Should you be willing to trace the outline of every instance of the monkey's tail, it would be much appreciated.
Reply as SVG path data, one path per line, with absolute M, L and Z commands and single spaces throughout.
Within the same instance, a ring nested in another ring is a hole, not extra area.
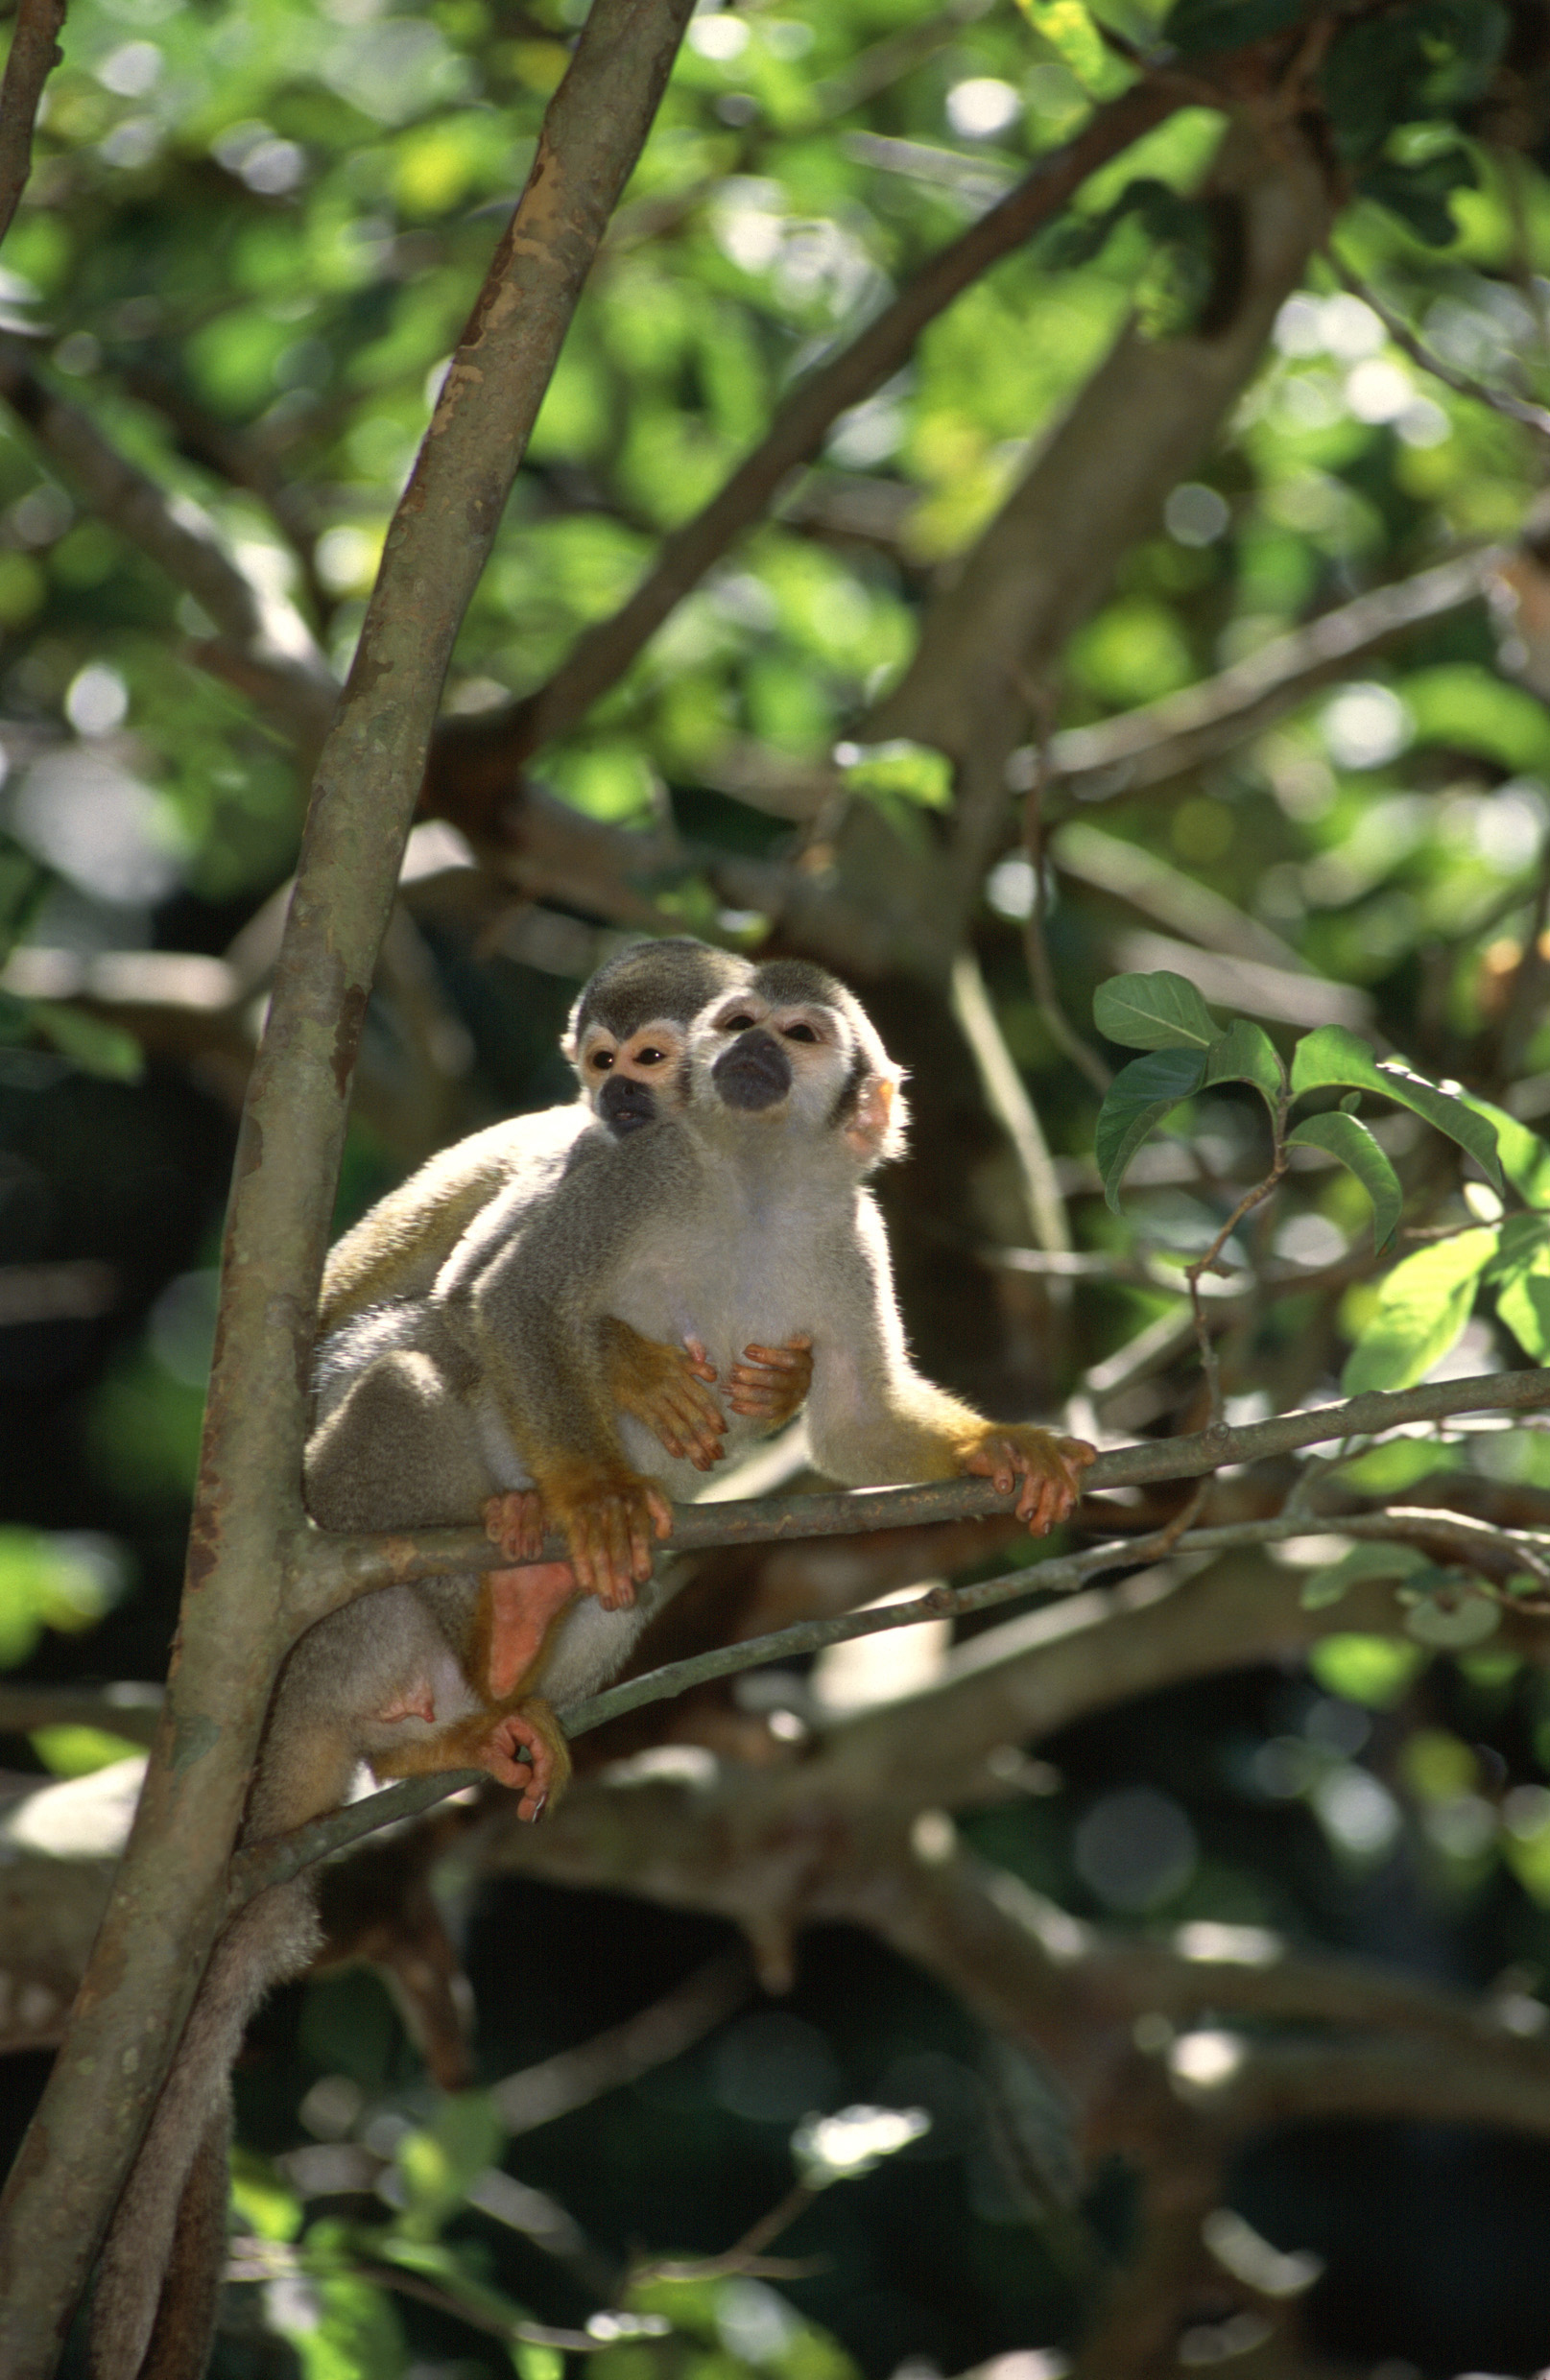
M 230 2070 L 250 2016 L 271 1986 L 303 1969 L 317 1948 L 318 1929 L 309 1885 L 295 1883 L 271 1889 L 243 1911 L 218 1942 L 105 2244 L 93 2304 L 88 2359 L 89 2380 L 199 2380 L 207 2360 L 225 2252 Z

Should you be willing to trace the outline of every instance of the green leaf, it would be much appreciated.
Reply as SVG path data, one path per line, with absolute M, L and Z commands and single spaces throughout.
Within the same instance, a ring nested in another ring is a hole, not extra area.
M 1498 1188 L 1502 1184 L 1494 1127 L 1461 1095 L 1444 1091 L 1395 1060 L 1377 1061 L 1369 1045 L 1342 1026 L 1327 1026 L 1304 1035 L 1294 1050 L 1291 1078 L 1294 1098 L 1319 1088 L 1349 1085 L 1377 1092 L 1416 1112 L 1465 1149 Z
M 1443 745 L 1491 760 L 1514 774 L 1550 774 L 1550 720 L 1543 703 L 1523 686 L 1512 685 L 1481 664 L 1463 662 L 1439 665 L 1409 675 L 1397 688 L 1413 718 L 1416 742 Z
M 1403 1259 L 1381 1283 L 1375 1312 L 1348 1358 L 1342 1376 L 1346 1393 L 1403 1389 L 1416 1383 L 1451 1348 L 1467 1321 L 1484 1268 L 1496 1250 L 1498 1233 L 1494 1228 L 1468 1229 Z
M 32 1004 L 31 1019 L 34 1029 L 84 1073 L 127 1083 L 138 1082 L 144 1071 L 144 1052 L 134 1036 L 76 1008 L 39 1000 Z
M 1378 1709 L 1392 1708 L 1406 1692 L 1425 1659 L 1419 1648 L 1401 1638 L 1371 1634 L 1343 1633 L 1324 1638 L 1309 1649 L 1308 1667 L 1317 1680 L 1330 1694 Z
M 1472 159 L 1463 148 L 1454 148 L 1413 166 L 1384 161 L 1360 175 L 1357 186 L 1361 194 L 1395 216 L 1424 244 L 1437 248 L 1449 247 L 1458 235 L 1459 227 L 1449 201 L 1457 189 L 1476 187 L 1480 178 Z
M 1106 1096 L 1095 1127 L 1094 1153 L 1111 1210 L 1119 1212 L 1119 1189 L 1135 1151 L 1169 1111 L 1199 1089 L 1204 1071 L 1204 1052 L 1166 1047 L 1131 1062 L 1116 1077 Z
M 1550 1211 L 1550 1145 L 1506 1110 L 1466 1090 L 1460 1094 L 1465 1104 L 1490 1124 L 1496 1132 L 1497 1154 L 1503 1174 L 1532 1208 Z
M 1110 62 L 1101 36 L 1082 0 L 1017 0 L 1020 11 L 1037 32 L 1056 52 L 1083 86 L 1093 88 L 1104 81 Z
M 1287 1089 L 1286 1070 L 1267 1034 L 1260 1027 L 1241 1019 L 1235 1021 L 1210 1044 L 1206 1055 L 1205 1083 L 1242 1081 L 1260 1090 L 1275 1123 Z
M 1235 48 L 1278 33 L 1297 22 L 1302 12 L 1301 0 L 1177 0 L 1160 28 L 1161 37 L 1184 57 Z
M 1405 1577 L 1423 1566 L 1425 1558 L 1413 1546 L 1363 1541 L 1353 1545 L 1334 1562 L 1310 1574 L 1299 1597 L 1303 1609 L 1325 1608 L 1340 1601 L 1353 1584 L 1365 1579 Z
M 1395 1169 L 1367 1127 L 1347 1112 L 1339 1109 L 1304 1120 L 1287 1135 L 1290 1144 L 1320 1148 L 1347 1167 L 1366 1189 L 1372 1204 L 1374 1250 L 1380 1253 L 1391 1244 L 1402 1211 L 1402 1191 Z
M 1222 1036 L 1195 985 L 1177 973 L 1122 974 L 1101 985 L 1094 995 L 1093 1015 L 1098 1030 L 1120 1046 L 1149 1051 L 1179 1048 L 1206 1050 Z
M 1498 1314 L 1535 1363 L 1550 1362 L 1550 1221 L 1537 1214 L 1512 1217 L 1500 1227 L 1499 1251 L 1488 1276 L 1496 1291 Z
M 925 808 L 942 809 L 951 804 L 952 766 L 945 754 L 921 743 L 900 738 L 869 745 L 843 743 L 835 747 L 835 756 L 844 771 L 847 790 L 875 799 L 893 797 Z

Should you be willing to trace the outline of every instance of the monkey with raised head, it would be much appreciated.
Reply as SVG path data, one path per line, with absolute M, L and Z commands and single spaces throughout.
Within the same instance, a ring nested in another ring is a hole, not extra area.
M 489 1766 L 525 1749 L 534 1763 L 524 1809 L 564 1780 L 566 1753 L 544 1705 L 589 1691 L 618 1667 L 640 1623 L 630 1606 L 670 1515 L 665 1490 L 697 1491 L 690 1458 L 675 1457 L 612 1387 L 615 1331 L 624 1324 L 644 1346 L 695 1345 L 725 1365 L 741 1345 L 810 1342 L 809 1438 L 818 1467 L 855 1485 L 983 1472 L 1016 1498 L 1019 1515 L 1042 1531 L 1070 1510 L 1088 1449 L 1037 1429 L 995 1424 L 921 1378 L 910 1364 L 893 1294 L 886 1237 L 863 1178 L 902 1144 L 898 1077 L 854 996 L 817 967 L 780 961 L 712 1000 L 689 1032 L 682 1063 L 683 1107 L 617 1147 L 596 1138 L 578 1152 L 557 1190 L 537 1202 L 492 1201 L 459 1243 L 424 1300 L 346 1323 L 320 1354 L 319 1425 L 308 1450 L 308 1500 L 325 1526 L 394 1526 L 462 1517 L 478 1506 L 512 1564 L 480 1590 L 475 1643 L 486 1704 L 459 1720 L 464 1751 L 476 1732 Z M 446 1713 L 436 1704 L 385 1758 L 398 1770 L 436 1765 Z M 531 1568 L 545 1517 L 570 1529 L 575 1567 Z M 734 1450 L 751 1424 L 735 1412 L 727 1425 Z M 577 1583 L 595 1589 L 597 1606 L 571 1606 Z
M 688 936 L 631 944 L 596 969 L 572 1007 L 560 1046 L 578 1077 L 580 1098 L 569 1105 L 509 1118 L 442 1151 L 372 1208 L 329 1252 L 320 1302 L 320 1340 L 369 1307 L 428 1294 L 442 1264 L 491 1202 L 514 1187 L 523 1202 L 556 1180 L 593 1118 L 621 1138 L 681 1106 L 680 1068 L 688 1026 L 709 999 L 751 979 L 753 963 Z M 705 1390 L 717 1376 L 700 1348 L 642 1344 L 621 1323 L 608 1337 L 612 1387 L 618 1403 L 661 1437 L 668 1452 L 707 1469 L 722 1457 L 723 1413 Z M 800 1336 L 782 1347 L 749 1345 L 727 1368 L 726 1392 L 734 1413 L 775 1428 L 800 1410 L 811 1369 Z
M 309 1631 L 287 1664 L 267 1735 L 248 1831 L 256 1837 L 331 1807 L 358 1756 L 387 1775 L 474 1761 L 520 1788 L 522 1814 L 536 1817 L 569 1767 L 549 1705 L 594 1690 L 625 1659 L 644 1616 L 629 1600 L 636 1559 L 666 1514 L 662 1487 L 695 1488 L 692 1459 L 672 1457 L 609 1392 L 609 1324 L 663 1345 L 690 1340 L 724 1361 L 740 1346 L 812 1337 L 810 1427 L 819 1464 L 855 1485 L 975 1472 L 992 1477 L 1036 1530 L 1069 1511 L 1090 1449 L 1033 1428 L 994 1424 L 913 1371 L 894 1301 L 886 1240 L 862 1178 L 900 1139 L 897 1077 L 858 1003 L 823 971 L 781 962 L 713 1000 L 690 1031 L 682 1063 L 683 1107 L 618 1143 L 597 1133 L 537 1198 L 488 1201 L 424 1296 L 344 1323 L 322 1351 L 319 1427 L 308 1449 L 308 1499 L 324 1524 L 382 1528 L 463 1518 L 479 1506 L 513 1563 L 533 1550 L 536 1489 L 545 1508 L 607 1513 L 606 1550 L 625 1591 L 607 1604 L 559 1578 L 521 1596 L 497 1658 L 489 1597 L 477 1580 L 428 1581 L 364 1597 Z M 157 2344 L 208 2324 L 224 2191 L 225 2074 L 248 2013 L 269 1984 L 304 1966 L 313 1945 L 310 1894 L 298 1883 L 257 1900 L 223 1940 L 103 2261 L 95 2380 L 189 2380 L 200 2365 L 157 2359 Z
M 273 1984 L 304 1970 L 320 1946 L 312 1880 L 304 1877 L 266 1892 L 239 1915 L 218 1942 L 101 2259 L 89 2351 L 93 2380 L 197 2380 L 206 2359 L 225 2249 L 228 2073 L 251 2011 Z M 574 1005 L 564 1042 L 583 1093 L 574 1107 L 513 1119 L 443 1153 L 349 1233 L 330 1256 L 321 1307 L 325 1334 L 373 1304 L 393 1305 L 425 1293 L 461 1239 L 495 1197 L 542 1199 L 560 1178 L 569 1151 L 584 1136 L 621 1138 L 680 1105 L 678 1070 L 688 1024 L 709 995 L 748 979 L 750 964 L 685 938 L 630 948 L 600 969 Z M 489 1681 L 490 1597 L 476 1582 L 429 1582 L 368 1596 L 309 1631 L 288 1659 L 271 1713 L 242 1834 L 246 1843 L 283 1833 L 341 1803 L 363 1758 L 390 1775 L 406 1766 L 483 1765 L 523 1793 L 527 1816 L 542 1807 L 529 1769 L 514 1764 Z M 609 1341 L 610 1375 L 623 1404 L 660 1435 L 666 1451 L 704 1470 L 719 1459 L 726 1420 L 705 1384 L 717 1376 L 699 1351 L 640 1342 L 621 1323 Z M 732 1413 L 770 1427 L 800 1407 L 811 1365 L 800 1342 L 780 1349 L 750 1346 L 727 1373 Z M 568 1570 L 549 1564 L 534 1574 L 548 1596 L 537 1630 L 577 1591 Z M 365 1525 L 394 1525 L 418 1509 L 388 1493 Z

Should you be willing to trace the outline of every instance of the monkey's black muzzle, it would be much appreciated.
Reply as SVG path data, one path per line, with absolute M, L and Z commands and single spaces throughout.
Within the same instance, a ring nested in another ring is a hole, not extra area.
M 618 1136 L 639 1129 L 656 1121 L 658 1111 L 655 1093 L 651 1085 L 624 1076 L 609 1076 L 598 1096 L 598 1111 L 605 1124 Z
M 722 1054 L 711 1069 L 712 1081 L 726 1105 L 746 1111 L 759 1111 L 779 1104 L 790 1094 L 793 1079 L 791 1063 L 776 1038 L 758 1026 L 746 1032 Z

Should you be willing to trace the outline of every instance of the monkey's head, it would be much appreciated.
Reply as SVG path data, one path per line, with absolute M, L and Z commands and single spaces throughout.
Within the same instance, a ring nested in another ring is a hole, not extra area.
M 776 959 L 750 970 L 744 982 L 712 1001 L 697 1019 L 689 1037 L 689 1065 L 699 1111 L 734 1119 L 764 1118 L 828 1137 L 865 1171 L 902 1153 L 906 1113 L 899 1090 L 903 1071 L 890 1059 L 861 1003 L 840 981 L 810 963 Z
M 583 989 L 572 1011 L 560 1047 L 578 1075 L 582 1096 L 617 1136 L 643 1128 L 663 1113 L 680 1112 L 687 1094 L 683 1069 L 689 1026 L 709 1001 L 745 984 L 753 972 L 750 961 L 685 936 L 633 944 L 599 967 Z

